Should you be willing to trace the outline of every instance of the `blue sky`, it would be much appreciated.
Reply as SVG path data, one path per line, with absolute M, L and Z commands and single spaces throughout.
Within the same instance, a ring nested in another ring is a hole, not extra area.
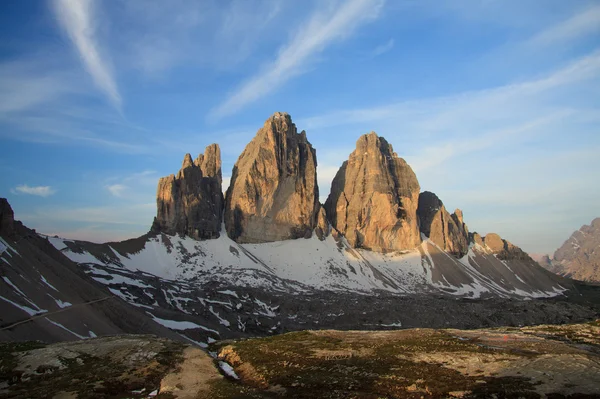
M 320 192 L 323 202 L 334 174 L 353 149 L 358 136 L 373 130 L 386 138 L 415 169 L 422 188 L 437 193 L 450 211 L 461 207 L 471 231 L 496 232 L 532 253 L 553 252 L 573 231 L 600 214 L 600 2 L 579 0 L 396 0 L 234 1 L 170 0 L 57 0 L 1 3 L 0 20 L 0 195 L 8 198 L 20 220 L 41 232 L 97 241 L 116 240 L 137 236 L 149 230 L 154 214 L 157 178 L 177 172 L 186 151 L 196 155 L 213 141 L 221 145 L 226 181 L 239 154 L 265 120 L 276 110 L 290 113 L 299 130 L 305 130 L 317 153 Z

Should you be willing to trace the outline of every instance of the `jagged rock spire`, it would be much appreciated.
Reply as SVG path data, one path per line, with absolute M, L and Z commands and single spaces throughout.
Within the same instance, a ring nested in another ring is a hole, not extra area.
M 222 220 L 223 200 L 220 150 L 218 144 L 212 144 L 205 149 L 204 154 L 200 154 L 195 162 L 189 153 L 185 155 L 181 168 L 177 174 L 164 177 L 159 180 L 157 192 L 157 215 L 153 224 L 152 231 L 184 235 L 199 239 L 215 238 L 219 236 Z

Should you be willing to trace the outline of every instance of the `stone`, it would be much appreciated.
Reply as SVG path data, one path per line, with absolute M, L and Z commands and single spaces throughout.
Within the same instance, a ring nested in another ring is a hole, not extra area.
M 289 114 L 277 112 L 267 120 L 239 157 L 233 169 L 230 185 L 226 194 L 225 217 L 225 226 L 229 237 L 239 243 L 258 243 L 311 237 L 313 230 L 317 227 L 320 205 L 318 201 L 319 195 L 316 170 L 317 164 L 316 152 L 308 140 L 304 131 L 299 133 Z
M 223 205 L 222 182 L 220 150 L 218 144 L 212 144 L 205 148 L 204 154 L 200 154 L 194 162 L 190 154 L 185 155 L 181 168 L 177 174 L 164 177 L 159 180 L 157 192 L 157 214 L 152 227 L 152 231 L 161 232 L 172 235 L 177 234 L 189 236 L 196 239 L 203 239 L 218 238 L 221 229 Z
M 317 218 L 317 225 L 315 231 L 318 238 L 322 241 L 328 236 L 330 232 L 330 228 L 329 223 L 327 219 L 325 209 L 321 206 L 318 213 Z
M 420 187 L 416 176 L 409 165 L 393 151 L 392 146 L 383 138 L 372 132 L 360 137 L 356 144 L 356 149 L 342 165 L 332 183 L 331 191 L 325 204 L 326 214 L 332 226 L 343 235 L 353 247 L 367 249 L 379 252 L 386 252 L 413 249 L 421 243 L 417 214 L 417 210 Z
M 469 244 L 468 230 L 463 221 L 463 213 L 458 208 L 451 216 L 448 212 L 440 199 L 432 192 L 426 191 L 420 194 L 417 213 L 420 221 L 420 231 L 440 248 L 458 258 L 463 257 L 468 252 Z
M 471 241 L 480 245 L 499 258 L 497 259 L 506 260 L 519 260 L 526 261 L 531 264 L 537 264 L 528 254 L 519 247 L 502 238 L 497 233 L 489 233 L 483 238 L 476 233 L 471 236 Z

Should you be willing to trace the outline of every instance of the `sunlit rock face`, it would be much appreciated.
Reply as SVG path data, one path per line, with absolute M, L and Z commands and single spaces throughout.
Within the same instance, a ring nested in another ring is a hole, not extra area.
M 298 133 L 295 125 L 288 114 L 277 112 L 268 119 L 239 157 L 233 169 L 230 185 L 226 195 L 225 216 L 225 224 L 229 237 L 240 243 L 259 243 L 306 237 L 310 237 L 315 227 L 320 226 L 319 234 L 326 229 L 320 209 L 316 169 L 317 165 L 316 152 L 308 141 L 304 131 Z
M 164 177 L 159 180 L 157 192 L 157 214 L 153 226 L 154 231 L 167 233 L 172 235 L 176 234 L 185 235 L 198 239 L 218 238 L 221 228 L 223 204 L 221 164 L 220 150 L 218 144 L 212 144 L 205 149 L 204 154 L 200 154 L 194 161 L 189 153 L 185 155 L 181 169 L 177 174 Z
M 560 274 L 568 276 L 578 280 L 600 282 L 600 218 L 596 218 L 589 225 L 585 225 L 571 235 L 555 253 L 551 262 L 555 270 Z
M 331 192 L 325 204 L 327 216 L 332 226 L 346 237 L 349 243 L 356 248 L 363 248 L 379 252 L 413 249 L 421 243 L 417 214 L 417 210 L 420 188 L 417 178 L 410 166 L 394 152 L 392 146 L 383 138 L 372 132 L 358 138 L 355 150 L 343 164 L 337 173 L 332 183 Z

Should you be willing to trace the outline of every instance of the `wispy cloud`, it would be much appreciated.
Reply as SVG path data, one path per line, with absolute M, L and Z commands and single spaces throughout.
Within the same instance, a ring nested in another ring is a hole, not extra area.
M 47 197 L 54 194 L 56 190 L 50 186 L 29 186 L 24 184 L 18 186 L 10 190 L 14 194 L 24 194 L 38 196 L 43 197 Z
M 383 54 L 388 52 L 393 49 L 394 45 L 395 44 L 394 39 L 389 39 L 386 43 L 378 45 L 371 53 L 371 57 L 376 57 Z
M 560 23 L 540 32 L 529 40 L 526 44 L 533 45 L 553 46 L 580 38 L 595 32 L 600 32 L 600 5 L 596 4 L 595 5 L 584 9 L 580 11 L 576 14 Z
M 94 2 L 91 0 L 53 0 L 53 6 L 54 10 L 62 27 L 67 33 L 73 43 L 79 54 L 85 67 L 100 90 L 102 90 L 115 107 L 120 110 L 123 102 L 110 66 L 107 60 L 101 54 L 96 35 L 96 22 L 94 12 Z
M 112 195 L 116 197 L 122 197 L 124 192 L 124 191 L 128 189 L 128 187 L 122 184 L 115 184 L 111 185 L 107 185 L 106 188 L 111 194 Z
M 311 17 L 301 30 L 296 33 L 288 44 L 281 48 L 275 60 L 269 64 L 259 73 L 251 78 L 243 84 L 220 105 L 211 111 L 209 118 L 218 119 L 236 112 L 248 104 L 271 93 L 292 78 L 305 72 L 307 64 L 318 54 L 335 42 L 347 38 L 360 26 L 375 19 L 379 14 L 384 2 L 383 0 L 350 0 L 340 3 L 337 7 L 319 8 Z

